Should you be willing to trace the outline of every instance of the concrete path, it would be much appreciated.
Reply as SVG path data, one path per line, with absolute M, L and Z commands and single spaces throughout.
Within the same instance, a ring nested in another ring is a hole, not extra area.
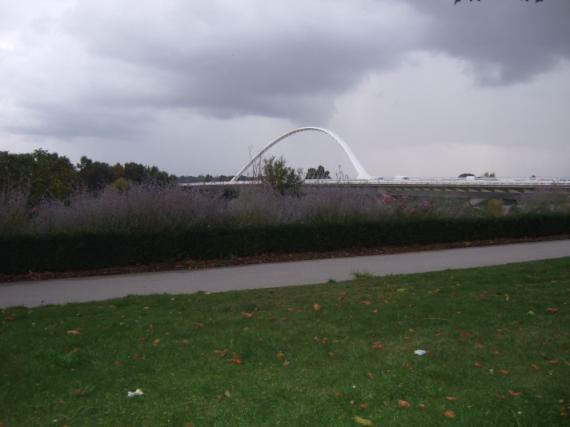
M 364 272 L 376 275 L 402 274 L 495 265 L 553 258 L 570 257 L 570 240 L 430 251 L 389 255 L 367 256 L 241 266 L 192 271 L 179 271 L 54 280 L 8 284 L 0 284 L 0 308 L 18 305 L 32 307 L 41 305 L 102 300 L 121 297 L 131 294 L 181 293 L 193 293 L 201 290 L 211 292 L 320 283 L 333 279 L 337 281 L 351 279 L 354 272 Z

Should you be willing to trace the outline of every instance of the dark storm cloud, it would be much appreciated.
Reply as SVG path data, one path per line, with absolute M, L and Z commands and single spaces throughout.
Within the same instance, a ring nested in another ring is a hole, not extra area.
M 472 65 L 477 80 L 484 84 L 509 84 L 524 81 L 550 68 L 559 60 L 570 56 L 570 0 L 551 0 L 538 4 L 514 0 L 463 2 L 454 7 L 451 0 L 405 0 L 401 2 L 370 0 L 324 0 L 284 2 L 253 0 L 206 0 L 122 1 L 77 1 L 61 15 L 56 28 L 77 50 L 56 49 L 51 54 L 50 82 L 46 83 L 41 70 L 26 76 L 34 88 L 33 97 L 27 96 L 25 106 L 31 118 L 25 125 L 11 126 L 11 132 L 52 135 L 62 137 L 89 136 L 128 138 L 144 127 L 154 112 L 163 109 L 184 109 L 219 118 L 250 116 L 280 117 L 300 122 L 314 121 L 325 122 L 333 111 L 335 98 L 359 84 L 371 73 L 392 68 L 407 54 L 419 50 L 444 53 L 463 59 Z M 86 64 L 81 68 L 59 73 L 60 63 L 73 62 L 77 56 Z M 43 90 L 50 96 L 37 96 Z M 52 81 L 59 82 L 54 91 Z
M 509 84 L 525 81 L 540 73 L 548 70 L 561 59 L 570 57 L 570 0 L 547 0 L 541 3 L 512 0 L 470 2 L 464 1 L 452 7 L 445 1 L 406 0 L 417 10 L 431 18 L 431 24 L 422 44 L 426 49 L 443 52 L 467 60 L 473 65 L 476 77 L 482 84 Z

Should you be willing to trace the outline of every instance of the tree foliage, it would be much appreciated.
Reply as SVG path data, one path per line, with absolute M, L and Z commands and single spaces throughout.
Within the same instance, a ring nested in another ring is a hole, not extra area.
M 75 192 L 80 191 L 97 192 L 114 183 L 120 182 L 115 188 L 128 188 L 128 181 L 140 184 L 147 183 L 162 185 L 174 182 L 176 177 L 160 170 L 155 166 L 151 167 L 135 163 L 128 163 L 123 166 L 118 163 L 113 166 L 103 162 L 94 161 L 84 156 L 77 165 L 73 165 L 67 157 L 39 149 L 32 153 L 20 154 L 14 154 L 7 152 L 0 152 L 0 194 L 6 194 L 16 191 L 25 191 L 28 195 L 28 205 L 33 206 L 43 201 L 52 200 L 68 201 Z
M 319 165 L 316 169 L 314 168 L 309 168 L 306 174 L 305 179 L 330 179 L 330 172 L 327 170 L 321 165 Z
M 269 159 L 265 159 L 263 163 L 262 172 L 262 181 L 270 185 L 275 190 L 281 194 L 300 194 L 300 190 L 303 182 L 302 174 L 302 170 L 296 170 L 286 165 L 285 159 L 281 157 L 277 159 L 274 156 Z

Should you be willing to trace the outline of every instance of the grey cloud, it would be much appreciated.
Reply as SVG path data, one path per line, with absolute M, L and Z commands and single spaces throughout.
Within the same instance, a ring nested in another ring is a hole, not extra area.
M 114 109 L 109 107 L 101 108 L 94 106 L 65 104 L 67 105 L 43 105 L 35 103 L 31 105 L 31 121 L 14 125 L 6 125 L 5 129 L 15 134 L 21 134 L 39 136 L 55 136 L 65 139 L 96 136 L 102 138 L 119 139 L 131 139 L 144 133 L 145 129 L 153 120 L 153 115 L 149 111 L 137 110 Z
M 480 83 L 490 85 L 510 84 L 525 81 L 540 73 L 548 70 L 563 58 L 570 59 L 570 2 L 566 0 L 549 0 L 539 3 L 512 0 L 469 2 L 465 1 L 452 7 L 446 2 L 418 0 L 406 0 L 417 10 L 430 17 L 431 24 L 423 43 L 425 49 L 444 52 L 463 59 L 472 64 L 477 79 Z
M 223 3 L 218 2 L 219 13 L 208 13 L 205 23 L 201 7 L 206 2 L 186 3 L 172 2 L 176 12 L 160 16 L 144 25 L 130 25 L 121 18 L 104 23 L 96 8 L 80 6 L 69 18 L 67 29 L 95 54 L 135 64 L 152 73 L 159 73 L 162 78 L 158 82 L 167 95 L 155 100 L 163 107 L 188 108 L 218 117 L 253 115 L 306 119 L 306 115 L 326 117 L 332 110 L 334 96 L 354 86 L 371 70 L 386 67 L 395 62 L 401 53 L 409 48 L 412 36 L 394 38 L 391 25 L 382 14 L 390 13 L 397 19 L 412 17 L 412 10 L 358 2 L 369 6 L 368 15 L 357 7 L 342 7 L 345 13 L 341 16 L 333 8 L 341 6 L 342 2 L 308 2 L 309 6 L 291 6 L 288 10 L 269 12 L 258 2 L 243 2 L 253 8 L 248 11 L 246 5 L 237 17 L 222 13 Z M 142 23 L 144 16 L 135 14 L 124 19 Z
M 64 137 L 86 136 L 132 138 L 151 121 L 154 112 L 164 109 L 183 109 L 218 118 L 253 116 L 284 118 L 300 122 L 326 122 L 333 112 L 335 98 L 355 87 L 370 73 L 393 68 L 409 53 L 421 50 L 445 53 L 463 59 L 472 65 L 475 77 L 483 84 L 499 85 L 524 81 L 550 68 L 562 58 L 570 58 L 570 1 L 552 0 L 537 4 L 513 0 L 466 2 L 453 6 L 452 1 L 405 0 L 401 2 L 373 0 L 318 0 L 299 2 L 269 2 L 262 0 L 124 1 L 120 7 L 112 0 L 78 1 L 60 17 L 62 35 L 80 50 L 87 64 L 71 78 L 77 86 L 66 88 L 67 75 L 54 73 L 51 77 L 74 96 L 66 97 L 50 96 L 51 102 L 26 99 L 24 103 L 33 119 L 31 125 L 21 125 L 11 131 Z M 66 61 L 66 51 L 55 60 Z M 45 80 L 38 70 L 37 81 Z M 51 85 L 42 89 L 52 94 Z M 59 99 L 72 99 L 62 104 Z

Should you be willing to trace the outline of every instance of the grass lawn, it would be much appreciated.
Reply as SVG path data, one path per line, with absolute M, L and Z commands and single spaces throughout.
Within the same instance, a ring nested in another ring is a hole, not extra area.
M 105 302 L 28 309 L 16 308 L 0 311 L 0 425 L 5 427 L 45 425 L 206 426 L 347 426 L 358 425 L 395 426 L 463 425 L 470 426 L 543 426 L 570 425 L 570 259 L 498 267 L 381 278 L 358 275 L 354 281 L 283 289 L 176 296 L 129 297 Z M 127 398 L 127 392 L 141 388 L 145 395 Z M 414 355 L 415 349 L 427 349 L 427 356 Z

